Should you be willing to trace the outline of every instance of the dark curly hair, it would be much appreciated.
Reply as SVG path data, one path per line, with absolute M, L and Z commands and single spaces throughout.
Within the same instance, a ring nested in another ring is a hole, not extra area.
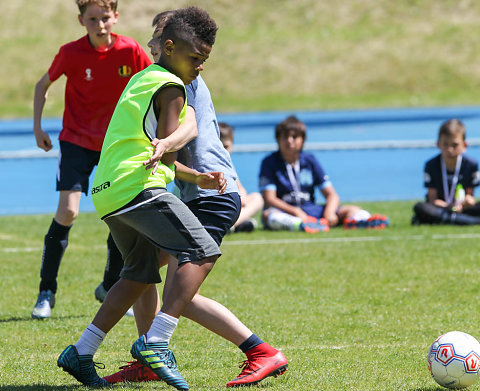
M 177 9 L 167 20 L 162 35 L 162 41 L 169 39 L 181 39 L 188 42 L 197 39 L 210 46 L 214 44 L 218 27 L 215 22 L 206 11 L 194 6 L 183 8 L 184 9 Z

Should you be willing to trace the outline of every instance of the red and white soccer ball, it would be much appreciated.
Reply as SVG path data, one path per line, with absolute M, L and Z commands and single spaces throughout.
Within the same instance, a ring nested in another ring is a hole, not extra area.
M 432 376 L 438 384 L 446 388 L 457 389 L 465 388 L 473 384 L 478 380 L 480 365 L 480 344 L 475 338 L 466 333 L 458 331 L 452 331 L 438 337 L 432 344 L 429 349 L 427 357 L 428 365 Z

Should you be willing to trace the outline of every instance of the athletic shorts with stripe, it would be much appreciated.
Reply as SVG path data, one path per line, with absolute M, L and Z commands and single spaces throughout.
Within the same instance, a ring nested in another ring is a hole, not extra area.
M 221 255 L 218 246 L 199 221 L 186 205 L 175 196 L 164 189 L 157 188 L 144 190 L 131 202 L 119 211 L 109 215 L 104 220 L 107 224 L 124 260 L 124 266 L 120 274 L 122 278 L 149 284 L 161 282 L 159 271 L 159 262 L 161 250 L 165 251 L 178 259 L 178 263 L 191 262 L 214 256 Z

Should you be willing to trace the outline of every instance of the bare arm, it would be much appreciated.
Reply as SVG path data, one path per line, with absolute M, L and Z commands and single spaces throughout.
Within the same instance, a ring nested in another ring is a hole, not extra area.
M 160 91 L 155 99 L 154 103 L 158 109 L 159 115 L 156 133 L 156 138 L 152 140 L 151 144 L 156 148 L 151 158 L 144 162 L 147 170 L 152 168 L 152 175 L 156 172 L 160 158 L 164 164 L 172 164 L 176 158 L 176 153 L 167 154 L 168 150 L 167 145 L 161 140 L 173 134 L 179 126 L 179 117 L 185 101 L 185 97 L 183 91 L 177 87 L 167 87 Z
M 461 207 L 457 206 L 457 210 L 460 211 L 465 210 L 475 205 L 474 190 L 473 186 L 472 188 L 466 188 L 465 191 L 465 198 L 463 202 L 462 202 L 460 206 Z
M 324 216 L 328 221 L 330 226 L 334 226 L 338 224 L 338 220 L 337 211 L 339 207 L 340 203 L 340 199 L 336 191 L 333 186 L 329 186 L 320 190 L 324 196 L 326 200 L 324 212 Z
M 277 197 L 277 194 L 275 190 L 264 190 L 262 193 L 265 203 L 265 207 L 274 207 L 287 213 L 300 218 L 305 219 L 307 215 L 301 208 L 291 205 L 281 199 Z
M 193 139 L 197 137 L 198 133 L 197 125 L 195 115 L 195 110 L 191 106 L 187 106 L 186 111 L 186 115 L 184 121 L 178 127 L 178 129 L 167 137 L 163 138 L 162 141 L 165 145 L 166 150 L 169 152 L 177 151 L 185 146 L 189 142 Z
M 428 202 L 440 207 L 448 207 L 448 204 L 443 200 L 438 198 L 438 193 L 436 189 L 434 188 L 428 188 L 427 193 L 427 200 Z
M 177 179 L 186 182 L 193 183 L 201 188 L 206 189 L 218 189 L 219 194 L 223 194 L 226 189 L 227 182 L 222 172 L 217 172 L 201 173 L 180 163 L 177 160 L 175 163 L 176 171 L 175 175 Z
M 37 83 L 35 87 L 34 95 L 33 108 L 33 129 L 37 144 L 37 146 L 47 152 L 52 149 L 52 144 L 49 136 L 42 128 L 41 123 L 42 115 L 45 103 L 48 95 L 47 91 L 52 83 L 47 72 L 41 78 Z

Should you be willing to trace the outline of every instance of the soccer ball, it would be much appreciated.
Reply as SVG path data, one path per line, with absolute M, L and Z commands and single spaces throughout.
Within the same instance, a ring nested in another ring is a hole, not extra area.
M 428 366 L 432 376 L 437 383 L 445 388 L 459 389 L 468 387 L 477 381 L 480 367 L 480 344 L 475 338 L 466 333 L 458 331 L 452 331 L 438 337 L 432 344 L 429 349 L 427 357 Z

